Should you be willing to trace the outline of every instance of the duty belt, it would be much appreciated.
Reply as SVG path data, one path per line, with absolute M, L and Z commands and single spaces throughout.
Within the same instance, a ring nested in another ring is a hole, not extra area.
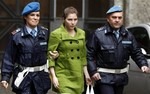
M 23 69 L 26 69 L 30 72 L 42 71 L 43 70 L 46 72 L 48 72 L 48 69 L 47 64 L 45 64 L 41 66 L 29 67 L 23 67 Z
M 48 68 L 47 64 L 45 64 L 41 66 L 29 67 L 23 67 L 23 71 L 18 73 L 17 77 L 14 82 L 15 86 L 18 87 L 19 87 L 21 83 L 28 73 L 31 72 L 42 71 L 42 70 L 46 72 L 48 72 Z
M 125 73 L 129 71 L 129 65 L 128 63 L 127 67 L 126 67 L 122 69 L 115 69 L 103 68 L 98 68 L 97 71 L 100 72 L 109 73 L 118 74 Z

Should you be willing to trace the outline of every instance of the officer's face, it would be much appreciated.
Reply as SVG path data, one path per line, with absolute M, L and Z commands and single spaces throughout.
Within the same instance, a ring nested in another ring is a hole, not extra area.
M 67 19 L 64 19 L 65 28 L 69 31 L 74 30 L 74 28 L 75 28 L 78 21 L 78 18 L 76 14 L 74 13 L 70 14 L 65 18 Z
M 31 13 L 24 17 L 24 18 L 26 21 L 26 25 L 32 28 L 36 27 L 38 25 L 40 18 L 40 12 L 31 12 Z
M 123 23 L 123 12 L 117 12 L 113 13 L 107 16 L 107 20 L 111 27 L 115 29 L 117 29 L 121 27 Z

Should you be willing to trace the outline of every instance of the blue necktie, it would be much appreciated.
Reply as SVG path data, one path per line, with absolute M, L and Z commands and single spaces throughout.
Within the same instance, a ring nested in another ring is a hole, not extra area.
M 35 36 L 36 30 L 35 32 L 34 28 L 31 32 L 31 34 L 34 38 Z
M 119 31 L 116 31 L 114 32 L 117 39 L 119 38 Z

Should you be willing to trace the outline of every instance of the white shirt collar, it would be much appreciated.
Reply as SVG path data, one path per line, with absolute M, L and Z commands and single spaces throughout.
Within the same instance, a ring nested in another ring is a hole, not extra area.
M 29 27 L 27 26 L 26 25 L 27 32 L 30 34 L 33 29 Z M 37 34 L 37 25 L 34 29 L 36 32 L 35 33 L 35 37 Z

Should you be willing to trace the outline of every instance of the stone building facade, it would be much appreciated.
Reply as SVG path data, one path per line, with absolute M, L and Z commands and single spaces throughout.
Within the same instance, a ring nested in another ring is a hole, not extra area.
M 1 63 L 3 52 L 4 54 L 4 50 L 8 42 L 10 36 L 10 32 L 21 26 L 22 22 L 21 11 L 25 4 L 32 1 L 37 1 L 41 3 L 41 19 L 40 23 L 45 26 L 51 31 L 52 31 L 56 28 L 62 23 L 61 14 L 64 8 L 68 6 L 72 6 L 76 7 L 79 12 L 79 20 L 78 27 L 79 27 L 85 30 L 87 35 L 95 29 L 105 24 L 106 20 L 105 14 L 108 9 L 112 6 L 115 5 L 119 5 L 123 7 L 124 11 L 125 20 L 124 21 L 125 26 L 128 26 L 141 23 L 146 23 L 150 21 L 150 4 L 149 0 L 0 0 L 0 9 L 1 13 L 0 18 L 0 60 Z
M 124 22 L 126 26 L 128 26 L 142 23 L 146 23 L 150 22 L 150 4 L 149 0 L 114 0 L 114 4 L 123 6 L 124 10 L 125 15 L 124 13 L 125 18 Z

